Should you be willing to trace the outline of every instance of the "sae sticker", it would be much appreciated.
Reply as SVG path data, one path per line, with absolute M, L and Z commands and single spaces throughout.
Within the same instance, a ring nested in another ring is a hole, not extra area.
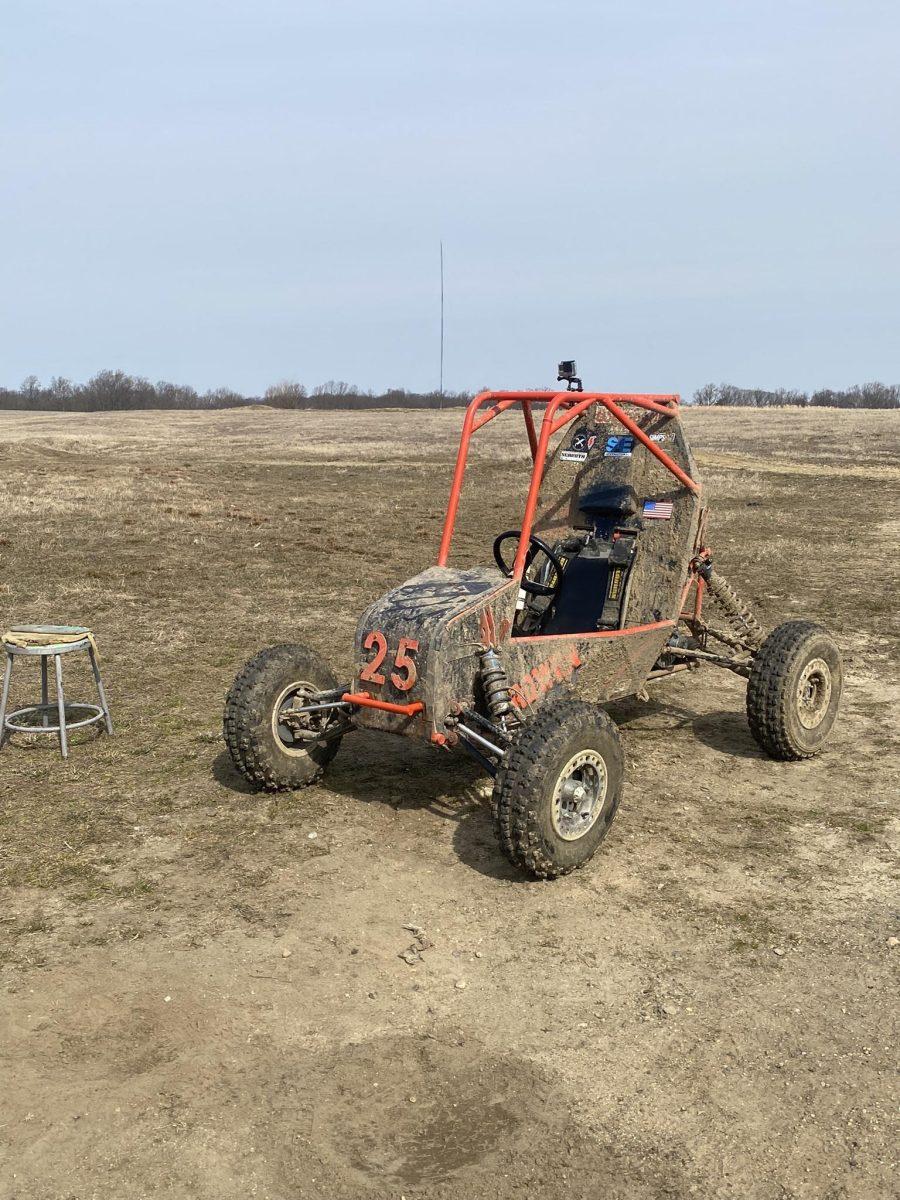
M 614 435 L 607 438 L 604 453 L 605 457 L 627 457 L 632 455 L 635 441 L 634 437 L 630 435 Z

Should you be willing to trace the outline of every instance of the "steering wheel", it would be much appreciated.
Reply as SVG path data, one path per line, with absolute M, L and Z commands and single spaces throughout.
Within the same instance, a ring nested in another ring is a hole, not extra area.
M 523 590 L 532 595 L 553 596 L 558 590 L 564 570 L 561 560 L 546 543 L 534 535 L 529 536 L 529 548 L 525 561 L 525 572 L 529 569 L 538 553 L 543 553 L 555 569 L 556 583 L 548 584 L 529 579 L 524 573 L 519 583 Z M 508 578 L 514 573 L 504 560 L 501 549 L 504 542 L 514 538 L 518 542 L 522 530 L 511 530 L 498 535 L 493 544 L 493 555 L 498 566 Z

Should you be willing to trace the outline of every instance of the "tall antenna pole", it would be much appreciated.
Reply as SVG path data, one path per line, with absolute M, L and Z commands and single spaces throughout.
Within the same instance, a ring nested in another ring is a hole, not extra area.
M 443 408 L 443 377 L 444 355 L 444 277 L 443 244 L 442 239 L 440 242 L 440 383 L 439 387 L 440 397 L 440 407 Z

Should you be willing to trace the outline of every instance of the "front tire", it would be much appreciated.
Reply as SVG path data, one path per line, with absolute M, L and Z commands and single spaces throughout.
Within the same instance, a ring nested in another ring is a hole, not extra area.
M 592 857 L 608 832 L 621 798 L 624 774 L 624 754 L 618 729 L 604 710 L 568 696 L 547 701 L 523 726 L 496 777 L 493 796 L 495 828 L 501 847 L 512 863 L 535 879 L 552 879 L 568 873 L 585 864 Z
M 337 679 L 322 657 L 302 644 L 267 647 L 249 661 L 235 678 L 226 701 L 223 725 L 226 744 L 235 766 L 250 783 L 263 790 L 276 791 L 306 787 L 317 780 L 338 751 L 341 738 L 342 718 L 335 718 L 332 711 L 287 723 L 283 718 L 294 707 L 299 707 L 309 694 L 338 688 Z
M 836 720 L 842 689 L 842 664 L 837 646 L 822 627 L 807 621 L 792 621 L 777 627 L 768 637 L 754 657 L 747 687 L 747 714 L 751 731 L 758 744 L 770 757 L 784 761 L 796 761 L 812 757 L 821 750 Z

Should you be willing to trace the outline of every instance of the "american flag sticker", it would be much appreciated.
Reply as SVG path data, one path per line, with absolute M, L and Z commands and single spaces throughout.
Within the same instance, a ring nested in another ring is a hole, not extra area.
M 669 501 L 658 501 L 646 500 L 643 505 L 642 514 L 644 518 L 669 520 L 673 514 L 673 502 Z

